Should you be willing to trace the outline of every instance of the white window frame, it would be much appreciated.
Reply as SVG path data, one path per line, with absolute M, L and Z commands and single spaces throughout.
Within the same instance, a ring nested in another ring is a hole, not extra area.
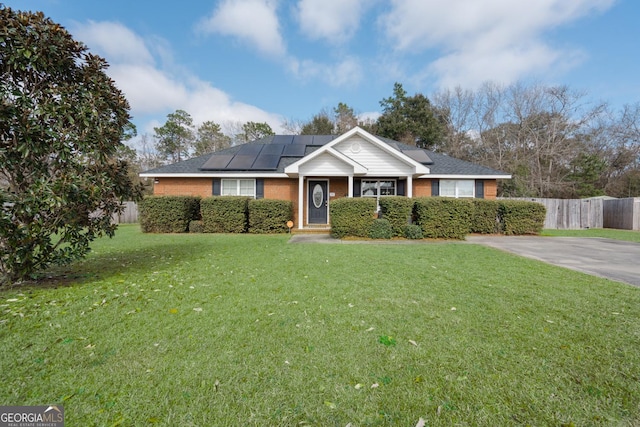
M 237 179 L 221 179 L 221 185 L 220 194 L 223 196 L 244 196 L 249 197 L 256 198 L 256 179 L 245 179 L 239 178 Z M 249 180 L 252 184 L 252 194 L 242 194 L 241 191 L 242 187 L 240 182 L 249 182 Z M 225 183 L 233 188 L 232 182 L 235 182 L 235 192 L 225 192 Z
M 447 180 L 441 179 L 439 183 L 439 195 L 443 197 L 462 198 L 475 198 L 475 180 Z M 461 183 L 471 183 L 471 194 L 461 194 L 463 189 L 461 187 Z M 452 183 L 454 192 L 453 194 L 443 194 L 443 187 L 448 183 Z
M 370 179 L 365 180 L 364 178 L 361 182 L 361 197 L 374 197 L 378 199 L 380 197 L 393 196 L 397 195 L 397 179 L 378 179 L 376 180 Z M 393 194 L 380 195 L 380 182 L 393 182 Z M 365 195 L 363 189 L 365 183 L 375 183 L 375 195 Z

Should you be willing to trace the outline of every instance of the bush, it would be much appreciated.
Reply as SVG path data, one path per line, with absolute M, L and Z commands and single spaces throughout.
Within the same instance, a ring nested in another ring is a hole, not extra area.
M 203 223 L 204 231 L 208 233 L 241 233 L 246 232 L 247 228 L 248 202 L 249 198 L 241 196 L 216 196 L 206 198 L 201 201 L 201 214 Z
M 201 220 L 194 220 L 189 222 L 189 232 L 192 233 L 202 233 L 204 232 L 204 228 L 203 223 Z
M 371 225 L 369 232 L 369 238 L 374 239 L 391 239 L 394 234 L 390 221 L 386 219 L 375 219 Z
M 293 206 L 292 202 L 283 200 L 257 199 L 251 199 L 248 203 L 248 216 L 249 232 L 258 234 L 271 233 L 286 233 L 289 229 L 286 224 L 292 218 Z
M 499 217 L 504 234 L 509 235 L 539 234 L 543 228 L 546 214 L 546 210 L 545 206 L 539 203 L 526 201 L 514 200 L 500 200 Z
M 472 201 L 474 206 L 470 231 L 473 233 L 488 234 L 495 234 L 501 232 L 501 224 L 499 220 L 499 216 L 500 202 L 495 200 L 475 199 Z
M 414 200 L 407 197 L 399 196 L 392 196 L 390 197 L 381 197 L 379 201 L 382 218 L 389 220 L 394 236 L 403 236 L 403 228 L 410 223 L 414 202 Z
M 191 196 L 148 196 L 141 201 L 139 205 L 139 219 L 142 231 L 146 233 L 182 233 L 187 231 L 190 221 L 198 219 L 200 207 L 200 198 Z
M 423 239 L 423 233 L 422 229 L 419 225 L 413 224 L 408 224 L 403 227 L 403 235 L 408 239 L 416 240 Z
M 376 206 L 376 200 L 373 198 L 347 198 L 346 197 L 332 201 L 330 205 L 331 233 L 333 237 L 340 238 L 347 236 L 362 237 L 367 237 L 372 224 L 375 218 Z
M 460 199 L 441 197 L 422 197 L 415 199 L 414 212 L 416 223 L 422 228 L 424 236 L 428 238 L 463 239 L 470 230 L 473 207 L 472 202 L 467 199 Z

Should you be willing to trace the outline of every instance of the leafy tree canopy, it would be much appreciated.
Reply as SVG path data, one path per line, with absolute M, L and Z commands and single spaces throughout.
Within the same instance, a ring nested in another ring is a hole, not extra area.
M 275 135 L 275 133 L 272 129 L 266 122 L 258 123 L 250 121 L 242 126 L 245 141 L 248 142 L 263 138 L 271 135 Z
M 307 123 L 302 126 L 300 134 L 303 135 L 327 135 L 334 134 L 334 124 L 331 119 L 327 113 L 323 111 L 317 114 Z
M 157 139 L 156 148 L 159 154 L 172 162 L 178 162 L 189 157 L 190 152 L 194 139 L 193 122 L 191 115 L 185 111 L 179 109 L 174 112 L 167 115 L 167 120 L 163 126 L 154 128 L 155 134 L 155 138 Z
M 436 110 L 425 96 L 419 93 L 413 96 L 408 96 L 401 83 L 395 83 L 392 97 L 386 98 L 379 102 L 384 112 L 378 119 L 375 129 L 379 135 L 423 148 L 431 149 L 441 144 L 445 134 L 445 128 Z
M 65 264 L 87 255 L 91 241 L 101 235 L 113 236 L 116 226 L 111 223 L 112 215 L 121 210 L 121 201 L 138 199 L 141 190 L 130 182 L 122 141 L 131 129 L 128 102 L 104 72 L 108 64 L 101 58 L 89 53 L 84 45 L 74 40 L 65 29 L 40 13 L 15 11 L 0 5 L 0 129 L 0 285 L 23 280 L 53 264 Z
M 202 155 L 229 147 L 231 142 L 231 138 L 225 135 L 222 131 L 220 125 L 212 121 L 206 121 L 199 126 L 197 130 L 196 140 L 194 146 L 196 156 Z

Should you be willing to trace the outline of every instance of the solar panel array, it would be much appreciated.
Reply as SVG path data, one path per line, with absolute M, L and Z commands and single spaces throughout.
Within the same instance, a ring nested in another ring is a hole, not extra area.
M 276 171 L 280 165 L 288 165 L 307 155 L 338 137 L 334 135 L 275 135 L 254 143 L 250 143 L 212 154 L 200 169 L 206 171 L 224 170 L 229 171 Z M 401 151 L 415 161 L 425 164 L 432 164 L 431 160 L 425 151 L 418 149 L 405 149 Z M 398 144 L 386 142 L 398 149 Z

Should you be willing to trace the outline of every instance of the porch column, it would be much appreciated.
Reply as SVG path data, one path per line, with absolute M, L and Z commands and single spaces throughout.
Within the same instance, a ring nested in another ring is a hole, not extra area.
M 347 197 L 352 198 L 353 196 L 353 175 L 350 174 L 348 177 L 348 193 Z
M 298 229 L 303 229 L 304 220 L 303 216 L 304 216 L 304 175 L 299 175 L 299 180 L 298 187 L 299 185 L 298 200 Z
M 413 197 L 412 190 L 412 175 L 408 175 L 410 176 L 407 176 L 407 192 L 406 190 L 407 197 L 411 198 Z

